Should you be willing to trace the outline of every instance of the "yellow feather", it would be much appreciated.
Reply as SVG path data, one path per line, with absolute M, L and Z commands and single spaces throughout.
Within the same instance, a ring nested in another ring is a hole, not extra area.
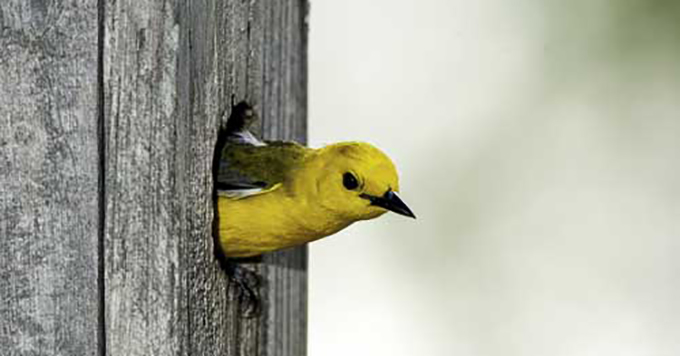
M 257 194 L 234 199 L 226 196 L 218 196 L 219 241 L 226 257 L 247 257 L 303 244 L 333 234 L 356 221 L 376 218 L 388 210 L 372 204 L 366 197 L 381 197 L 388 191 L 399 192 L 397 171 L 391 160 L 382 152 L 370 144 L 357 142 L 349 142 L 331 145 L 318 149 L 305 149 L 305 153 L 285 170 L 281 181 L 273 187 Z M 357 178 L 358 186 L 354 189 L 348 189 L 342 182 L 346 172 Z M 280 157 L 280 162 L 285 162 L 287 157 Z M 263 155 L 252 155 L 253 160 Z M 270 148 L 261 146 L 262 151 Z

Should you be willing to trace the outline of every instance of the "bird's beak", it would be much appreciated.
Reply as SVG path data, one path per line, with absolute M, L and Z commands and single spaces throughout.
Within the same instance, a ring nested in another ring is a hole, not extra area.
M 374 196 L 366 194 L 360 194 L 361 197 L 369 200 L 372 205 L 381 207 L 394 212 L 398 214 L 407 216 L 415 219 L 416 218 L 414 214 L 404 202 L 399 198 L 397 194 L 390 189 L 381 197 Z

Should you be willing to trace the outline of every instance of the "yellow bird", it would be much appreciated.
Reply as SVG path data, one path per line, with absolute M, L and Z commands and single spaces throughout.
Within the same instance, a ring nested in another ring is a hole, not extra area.
M 415 218 L 413 213 L 397 194 L 399 190 L 398 174 L 392 161 L 381 151 L 368 143 L 356 142 L 346 142 L 334 144 L 318 149 L 308 148 L 293 142 L 262 142 L 247 130 L 256 117 L 252 108 L 243 102 L 234 107 L 226 128 L 226 142 L 221 152 L 217 178 L 218 200 L 218 240 L 224 255 L 229 258 L 253 257 L 265 253 L 299 245 L 333 234 L 357 221 L 375 218 L 389 211 Z

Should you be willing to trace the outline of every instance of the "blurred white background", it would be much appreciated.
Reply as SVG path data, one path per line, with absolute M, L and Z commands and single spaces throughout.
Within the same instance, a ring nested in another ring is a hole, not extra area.
M 345 140 L 374 142 L 392 157 L 401 173 L 401 195 L 419 217 L 415 221 L 391 213 L 375 221 L 359 223 L 330 238 L 310 244 L 310 356 L 355 355 L 523 355 L 680 355 L 680 84 L 680 2 L 669 0 L 484 1 L 440 0 L 313 0 L 310 19 L 310 146 Z

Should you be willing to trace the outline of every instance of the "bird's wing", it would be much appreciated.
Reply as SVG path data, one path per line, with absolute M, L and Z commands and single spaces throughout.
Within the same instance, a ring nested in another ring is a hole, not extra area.
M 217 181 L 218 194 L 237 199 L 272 191 L 280 187 L 286 181 L 288 176 L 301 162 L 308 148 L 293 142 L 268 142 L 262 146 L 257 146 L 249 144 L 228 142 L 223 151 L 220 163 Z
M 234 107 L 226 126 L 226 141 L 219 158 L 216 187 L 219 195 L 235 199 L 243 198 L 273 191 L 281 187 L 287 177 L 300 163 L 309 149 L 294 142 L 282 142 L 278 141 L 266 142 L 261 141 L 247 129 L 257 118 L 252 108 L 247 103 L 240 103 Z

